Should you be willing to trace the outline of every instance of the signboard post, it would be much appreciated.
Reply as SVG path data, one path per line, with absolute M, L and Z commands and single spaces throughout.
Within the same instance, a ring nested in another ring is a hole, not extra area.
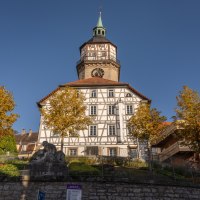
M 66 200 L 81 200 L 82 196 L 82 190 L 81 185 L 77 184 L 67 184 L 67 191 Z
M 45 192 L 38 190 L 37 200 L 45 200 Z

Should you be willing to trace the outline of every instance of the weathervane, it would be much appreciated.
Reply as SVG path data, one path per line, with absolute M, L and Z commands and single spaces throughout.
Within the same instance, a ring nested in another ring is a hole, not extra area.
M 99 2 L 100 6 L 99 7 L 99 11 L 100 17 L 103 9 L 103 5 L 101 4 L 103 4 L 101 0 Z

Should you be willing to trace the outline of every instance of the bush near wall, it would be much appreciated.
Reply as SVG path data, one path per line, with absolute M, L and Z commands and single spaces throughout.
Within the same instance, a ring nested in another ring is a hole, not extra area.
M 13 153 L 17 153 L 16 144 L 15 138 L 13 134 L 10 134 L 6 135 L 0 135 L 0 155 L 5 154 L 7 152 Z

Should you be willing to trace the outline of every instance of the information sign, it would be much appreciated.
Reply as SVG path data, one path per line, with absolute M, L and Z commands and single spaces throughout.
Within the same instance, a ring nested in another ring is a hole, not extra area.
M 68 184 L 67 187 L 67 191 L 66 200 L 81 200 L 82 196 L 82 190 L 81 185 L 77 184 Z

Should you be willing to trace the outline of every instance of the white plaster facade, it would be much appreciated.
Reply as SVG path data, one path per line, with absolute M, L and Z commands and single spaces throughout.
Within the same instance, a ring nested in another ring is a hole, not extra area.
M 85 130 L 79 132 L 80 137 L 73 137 L 65 138 L 64 143 L 64 152 L 69 155 L 73 154 L 72 149 L 76 155 L 80 155 L 95 154 L 108 156 L 109 155 L 115 154 L 118 156 L 127 156 L 130 148 L 135 149 L 138 153 L 138 144 L 137 139 L 133 139 L 128 136 L 127 121 L 135 111 L 140 101 L 144 100 L 125 85 L 119 83 L 118 86 L 111 85 L 103 86 L 87 86 L 81 85 L 74 87 L 83 93 L 86 98 L 85 103 L 87 107 L 86 114 L 94 117 L 94 123 Z M 41 119 L 39 134 L 39 141 L 40 145 L 43 141 L 47 141 L 54 144 L 59 148 L 60 146 L 60 138 L 52 132 L 44 127 Z M 87 153 L 87 149 L 90 147 L 94 147 L 96 153 Z M 48 105 L 48 99 L 43 102 L 43 105 Z M 90 81 L 93 79 L 100 79 L 98 78 L 91 78 Z M 140 150 L 143 151 L 142 147 Z

